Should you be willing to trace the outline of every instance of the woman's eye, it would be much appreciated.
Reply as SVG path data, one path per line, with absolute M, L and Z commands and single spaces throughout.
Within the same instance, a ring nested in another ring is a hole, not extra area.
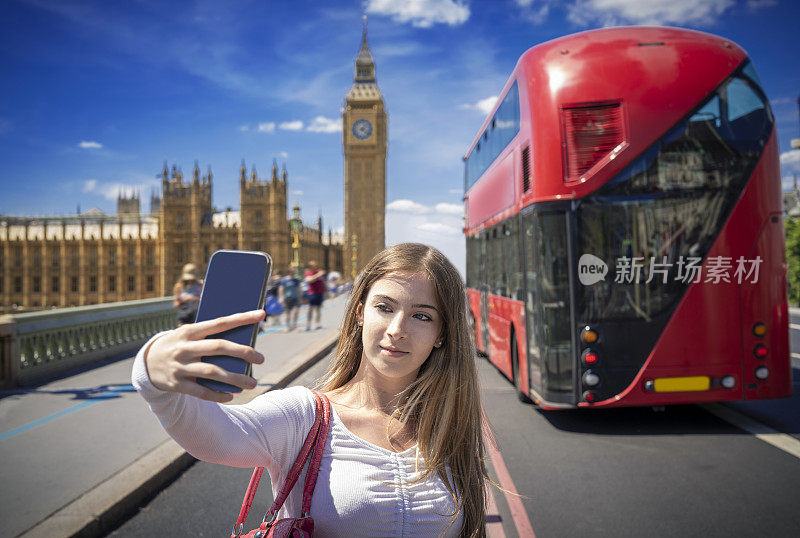
M 430 321 L 434 320 L 428 315 L 423 313 L 418 313 L 413 316 L 423 321 Z
M 382 312 L 391 312 L 390 308 L 385 304 L 381 303 L 379 303 L 375 305 L 375 308 Z

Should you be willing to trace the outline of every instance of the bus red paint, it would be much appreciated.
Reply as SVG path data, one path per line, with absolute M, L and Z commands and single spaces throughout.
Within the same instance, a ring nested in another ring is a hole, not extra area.
M 753 64 L 743 49 L 725 38 L 690 30 L 658 27 L 622 27 L 587 31 L 534 46 L 523 54 L 465 155 L 465 221 L 468 296 L 478 350 L 515 384 L 519 394 L 548 409 L 642 405 L 776 398 L 792 394 L 783 220 L 779 158 L 774 119 Z M 597 335 L 596 342 L 584 341 L 587 330 Z

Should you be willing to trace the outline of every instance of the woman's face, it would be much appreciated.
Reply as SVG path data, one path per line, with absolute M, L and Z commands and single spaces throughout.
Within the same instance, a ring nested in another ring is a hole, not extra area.
M 430 354 L 433 348 L 441 346 L 442 318 L 440 307 L 436 301 L 433 281 L 424 273 L 392 273 L 374 282 L 369 291 L 365 302 L 359 305 L 358 322 L 363 325 L 362 338 L 363 349 L 362 366 L 381 376 L 409 384 L 415 379 L 418 371 Z

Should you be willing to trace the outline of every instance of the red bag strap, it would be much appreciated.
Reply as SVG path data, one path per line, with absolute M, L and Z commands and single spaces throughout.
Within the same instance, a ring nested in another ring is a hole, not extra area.
M 256 467 L 254 470 L 247 489 L 245 495 L 242 506 L 231 536 L 233 538 L 240 535 L 243 528 L 243 524 L 246 520 L 257 490 L 260 479 L 264 469 L 263 467 Z
M 318 434 L 315 443 L 311 461 L 304 485 L 302 511 L 302 517 L 307 517 L 310 511 L 311 503 L 323 452 L 325 447 L 330 426 L 331 414 L 331 405 L 326 395 L 322 393 L 314 393 L 321 399 L 323 408 L 322 413 L 322 419 Z
M 315 420 L 293 465 L 289 472 L 282 488 L 269 511 L 264 515 L 264 522 L 275 517 L 298 478 L 315 444 L 323 422 L 325 413 L 324 409 L 326 403 L 328 408 L 328 418 L 325 422 L 325 438 L 327 438 L 327 430 L 329 426 L 330 405 L 325 396 L 313 390 L 315 398 Z M 241 534 L 257 490 L 260 479 L 263 473 L 264 467 L 256 467 L 254 471 L 244 497 L 242 506 L 230 538 L 235 538 Z M 311 487 L 311 492 L 313 495 L 313 487 L 316 481 L 316 475 L 319 465 L 318 461 L 313 476 L 313 481 Z M 304 488 L 304 508 L 305 506 L 305 486 Z M 307 475 L 306 485 L 309 481 Z M 309 509 L 310 507 L 310 494 L 309 496 Z
M 276 514 L 282 506 L 298 479 L 313 448 L 314 443 L 317 437 L 323 417 L 323 407 L 319 392 L 313 391 L 315 398 L 316 409 L 315 416 L 315 421 L 295 462 L 289 472 L 285 481 L 268 514 Z

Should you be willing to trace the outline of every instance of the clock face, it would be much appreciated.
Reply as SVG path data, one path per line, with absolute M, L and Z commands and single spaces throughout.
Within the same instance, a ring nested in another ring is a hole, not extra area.
M 360 119 L 355 121 L 352 127 L 353 134 L 357 139 L 362 140 L 369 138 L 372 133 L 373 128 L 371 123 L 365 119 Z

